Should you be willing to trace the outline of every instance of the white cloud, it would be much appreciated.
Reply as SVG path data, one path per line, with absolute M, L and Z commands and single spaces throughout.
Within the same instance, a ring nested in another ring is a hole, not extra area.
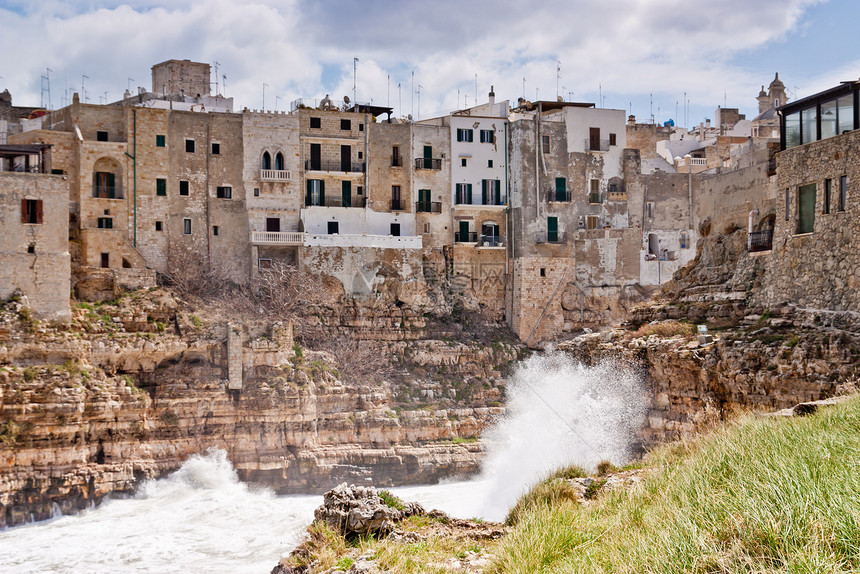
M 492 83 L 498 99 L 515 99 L 522 95 L 525 76 L 527 98 L 554 99 L 556 92 L 556 59 L 561 59 L 561 86 L 581 100 L 597 101 L 599 85 L 609 106 L 626 108 L 633 99 L 638 116 L 647 115 L 648 94 L 654 93 L 656 104 L 672 108 L 685 90 L 692 101 L 710 111 L 726 97 L 730 105 L 751 105 L 758 86 L 768 80 L 754 65 L 738 66 L 737 58 L 783 38 L 801 25 L 804 12 L 819 0 L 728 0 L 707 5 L 687 0 L 547 0 L 535 6 L 509 0 L 415 2 L 303 0 L 241 2 L 214 0 L 189 6 L 177 1 L 136 0 L 130 4 L 102 1 L 81 9 L 71 2 L 12 2 L 0 10 L 3 85 L 11 90 L 16 104 L 37 105 L 40 99 L 40 76 L 52 67 L 52 102 L 57 106 L 66 87 L 79 89 L 83 73 L 91 102 L 97 102 L 106 89 L 110 100 L 117 99 L 131 77 L 149 90 L 151 65 L 172 58 L 220 63 L 220 74 L 227 75 L 227 95 L 235 97 L 237 107 L 260 108 L 264 81 L 267 107 L 273 107 L 277 94 L 282 110 L 292 98 L 352 95 L 352 61 L 358 56 L 358 99 L 384 105 L 388 100 L 397 108 L 397 82 L 401 83 L 404 114 L 412 111 L 411 70 L 422 87 L 421 116 L 448 111 L 465 102 L 474 103 L 477 73 L 479 100 L 484 100 Z

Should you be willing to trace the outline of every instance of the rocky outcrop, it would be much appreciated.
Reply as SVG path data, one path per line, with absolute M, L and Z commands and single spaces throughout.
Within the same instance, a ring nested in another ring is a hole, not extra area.
M 392 344 L 377 342 L 373 352 L 392 357 L 389 374 L 344 381 L 340 357 L 300 347 L 287 326 L 253 322 L 234 326 L 242 352 L 230 354 L 227 325 L 183 311 L 168 293 L 156 292 L 130 295 L 119 304 L 75 304 L 73 324 L 65 329 L 23 319 L 10 304 L 0 315 L 0 428 L 0 527 L 50 517 L 58 509 L 65 513 L 91 505 L 110 493 L 130 493 L 141 479 L 161 476 L 179 467 L 187 457 L 212 447 L 224 449 L 243 480 L 266 484 L 281 493 L 322 492 L 343 481 L 384 485 L 435 482 L 443 478 L 477 472 L 483 451 L 477 436 L 503 410 L 504 382 L 501 372 L 517 357 L 517 348 L 501 342 L 493 352 L 480 345 L 425 341 Z M 238 360 L 238 388 L 229 365 Z M 445 349 L 444 359 L 433 359 L 433 349 Z M 460 387 L 446 385 L 445 380 L 461 380 Z M 445 378 L 435 377 L 443 366 Z

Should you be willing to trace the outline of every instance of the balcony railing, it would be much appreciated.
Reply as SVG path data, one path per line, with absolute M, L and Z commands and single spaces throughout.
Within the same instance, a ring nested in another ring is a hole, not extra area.
M 748 242 L 748 251 L 753 252 L 772 251 L 773 229 L 765 229 L 767 230 L 757 231 L 749 233 Z
M 303 245 L 304 232 L 275 232 L 251 231 L 251 244 L 282 245 Z
M 390 211 L 401 211 L 406 209 L 407 202 L 400 199 L 392 199 L 390 202 Z
M 571 202 L 571 192 L 560 190 L 552 189 L 548 191 L 547 197 L 547 201 L 552 202 Z
M 610 150 L 610 140 L 598 140 L 593 141 L 589 138 L 584 140 L 584 146 L 587 151 L 601 151 L 605 152 Z
M 421 213 L 441 213 L 441 202 L 422 202 L 420 201 L 415 204 L 416 208 L 416 212 Z
M 305 170 L 310 171 L 322 171 L 337 172 L 360 173 L 365 171 L 365 163 L 357 163 L 345 164 L 339 161 L 319 161 L 307 160 L 305 163 Z
M 441 170 L 442 159 L 434 158 L 415 158 L 415 169 L 422 169 Z
M 290 171 L 284 170 L 279 170 L 261 169 L 259 179 L 265 181 L 287 181 L 291 179 L 291 175 Z
M 478 239 L 478 235 L 477 232 L 455 232 L 455 243 L 477 243 Z
M 306 206 L 309 207 L 313 206 L 326 207 L 364 208 L 366 204 L 366 197 L 353 197 L 346 201 L 341 197 L 325 197 L 324 201 L 319 199 L 306 200 Z
M 603 203 L 602 193 L 596 192 L 590 192 L 588 195 L 588 200 L 590 204 L 599 204 Z
M 495 235 L 481 235 L 480 242 L 480 247 L 503 247 L 505 244 L 505 239 L 503 236 Z
M 564 243 L 565 237 L 565 233 L 561 231 L 555 232 L 538 232 L 535 237 L 535 243 L 550 243 L 555 244 L 560 243 Z
M 391 166 L 394 167 L 402 167 L 402 156 L 392 156 L 391 161 Z

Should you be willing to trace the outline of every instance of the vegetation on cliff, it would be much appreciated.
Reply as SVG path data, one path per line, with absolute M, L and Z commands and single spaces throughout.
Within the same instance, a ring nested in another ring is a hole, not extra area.
M 670 444 L 652 453 L 647 462 L 661 470 L 636 488 L 608 493 L 584 505 L 559 495 L 552 504 L 541 497 L 519 514 L 517 526 L 499 545 L 491 572 L 694 572 L 856 572 L 860 566 L 860 497 L 860 396 L 806 418 L 785 419 L 748 417 L 695 441 Z

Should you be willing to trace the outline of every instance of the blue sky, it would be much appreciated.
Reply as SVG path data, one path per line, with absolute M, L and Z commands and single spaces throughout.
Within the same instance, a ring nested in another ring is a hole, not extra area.
M 536 6 L 513 0 L 360 1 L 307 0 L 210 0 L 198 3 L 140 0 L 128 3 L 94 0 L 85 2 L 0 0 L 0 89 L 9 89 L 17 105 L 41 105 L 41 77 L 51 67 L 51 107 L 59 107 L 73 90 L 80 91 L 83 74 L 89 102 L 116 101 L 127 86 L 151 88 L 151 65 L 172 58 L 219 63 L 219 76 L 227 76 L 226 94 L 235 98 L 236 109 L 261 107 L 266 82 L 266 108 L 287 109 L 293 99 L 353 96 L 353 58 L 357 58 L 357 99 L 395 107 L 395 113 L 432 117 L 475 102 L 475 76 L 479 101 L 485 101 L 491 84 L 498 99 L 555 99 L 558 91 L 566 98 L 631 111 L 641 120 L 684 120 L 684 91 L 690 102 L 690 124 L 712 117 L 717 106 L 738 107 L 751 118 L 756 112 L 755 95 L 777 73 L 797 98 L 860 75 L 860 45 L 850 27 L 860 20 L 860 2 L 849 0 L 724 0 L 708 3 L 696 0 L 545 0 Z

